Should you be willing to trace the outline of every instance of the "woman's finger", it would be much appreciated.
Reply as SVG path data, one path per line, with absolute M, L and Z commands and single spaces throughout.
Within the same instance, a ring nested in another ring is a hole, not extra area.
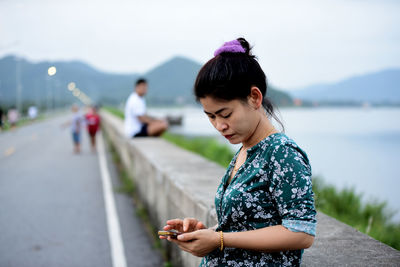
M 195 231 L 193 232 L 186 233 L 179 235 L 178 234 L 177 240 L 182 242 L 186 242 L 196 239 L 197 231 Z
M 183 224 L 183 220 L 178 218 L 174 219 L 172 219 L 167 221 L 167 223 L 166 221 L 167 225 L 181 225 Z
M 185 218 L 183 221 L 183 232 L 185 232 L 189 230 L 189 227 L 191 218 Z
M 196 230 L 196 225 L 198 222 L 198 220 L 194 218 L 185 218 L 183 221 L 183 231 L 185 232 L 192 231 Z
M 174 229 L 178 231 L 182 232 L 183 220 L 179 219 L 171 219 L 166 222 L 167 226 L 166 224 L 163 228 L 165 230 L 169 230 Z
M 172 230 L 176 230 L 180 232 L 182 232 L 182 228 L 181 226 L 173 225 L 167 225 L 163 227 L 163 230 L 167 231 Z
M 196 226 L 196 229 L 206 229 L 206 226 L 200 221 L 199 221 Z

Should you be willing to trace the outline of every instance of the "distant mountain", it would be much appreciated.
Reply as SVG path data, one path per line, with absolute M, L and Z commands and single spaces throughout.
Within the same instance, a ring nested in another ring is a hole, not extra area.
M 331 102 L 358 102 L 363 103 L 367 102 L 373 104 L 396 104 L 400 103 L 400 69 L 390 69 L 382 71 L 354 77 L 336 83 L 326 84 L 321 84 L 315 85 L 291 92 L 291 95 L 297 98 L 310 101 Z
M 153 69 L 144 75 L 149 81 L 149 89 L 147 98 L 149 103 L 158 104 L 169 104 L 173 103 L 178 104 L 186 103 L 193 104 L 195 103 L 195 99 L 193 91 L 193 87 L 197 74 L 202 66 L 201 64 L 183 57 L 174 57 Z M 288 93 L 278 90 L 270 86 L 268 90 L 267 96 L 271 98 L 274 103 L 279 106 L 284 106 L 293 105 L 293 101 Z
M 126 98 L 130 92 L 134 81 L 139 76 L 135 74 L 126 75 L 105 73 L 97 70 L 86 64 L 78 61 L 64 62 L 48 62 L 32 63 L 23 59 L 18 59 L 13 56 L 8 56 L 0 59 L 0 104 L 8 106 L 15 105 L 17 94 L 16 90 L 18 79 L 21 85 L 21 99 L 24 104 L 30 103 L 43 107 L 50 105 L 54 105 L 58 106 L 72 103 L 75 99 L 67 88 L 68 83 L 75 82 L 77 87 L 79 88 L 96 102 L 112 102 L 116 103 L 118 99 Z M 50 77 L 47 73 L 49 66 L 56 66 L 57 70 L 56 74 Z
M 25 107 L 30 104 L 35 104 L 41 107 L 68 105 L 76 100 L 67 88 L 68 83 L 75 82 L 76 86 L 96 102 L 111 105 L 123 104 L 133 89 L 133 85 L 138 76 L 146 78 L 149 82 L 149 88 L 147 99 L 148 105 L 161 105 L 194 104 L 193 87 L 196 75 L 201 67 L 199 63 L 183 57 L 174 57 L 142 75 L 136 74 L 112 74 L 99 71 L 80 61 L 60 62 L 48 62 L 32 63 L 23 59 L 18 59 L 12 55 L 0 59 L 0 105 L 7 106 L 15 105 L 17 96 L 16 89 L 18 80 L 21 85 L 21 101 Z M 286 93 L 270 88 L 268 94 L 277 105 L 292 105 L 292 98 Z M 53 76 L 48 76 L 47 71 L 50 66 L 56 66 L 58 72 Z
M 143 75 L 149 82 L 149 89 L 147 99 L 149 103 L 158 104 L 172 104 L 194 103 L 193 86 L 196 76 L 201 67 L 199 63 L 183 57 L 174 57 L 151 70 Z

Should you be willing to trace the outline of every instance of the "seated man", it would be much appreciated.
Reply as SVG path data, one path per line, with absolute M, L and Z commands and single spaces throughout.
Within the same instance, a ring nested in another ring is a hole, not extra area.
M 125 132 L 128 137 L 154 136 L 158 136 L 162 134 L 168 127 L 168 123 L 165 121 L 152 118 L 146 115 L 146 103 L 144 97 L 147 92 L 148 87 L 146 79 L 138 79 L 135 85 L 134 92 L 132 92 L 127 101 L 125 107 Z

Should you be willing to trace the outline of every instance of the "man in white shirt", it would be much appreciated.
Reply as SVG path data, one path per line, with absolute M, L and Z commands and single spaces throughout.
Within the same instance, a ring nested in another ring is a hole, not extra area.
M 144 97 L 147 92 L 148 88 L 147 81 L 144 79 L 140 79 L 136 82 L 134 91 L 129 97 L 126 103 L 125 108 L 125 119 L 124 123 L 126 136 L 130 138 L 132 137 L 149 136 L 158 136 L 162 134 L 168 127 L 168 123 L 165 121 L 152 118 L 146 115 L 146 103 Z
M 35 120 L 37 116 L 38 112 L 37 107 L 35 106 L 30 106 L 28 109 L 28 115 L 31 120 Z

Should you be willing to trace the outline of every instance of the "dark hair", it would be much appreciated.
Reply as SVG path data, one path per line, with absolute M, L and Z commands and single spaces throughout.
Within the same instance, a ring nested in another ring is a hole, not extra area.
M 267 91 L 267 79 L 256 58 L 251 52 L 251 48 L 248 42 L 243 38 L 237 38 L 246 53 L 230 52 L 222 52 L 207 62 L 200 70 L 197 76 L 194 87 L 194 91 L 197 101 L 204 97 L 208 96 L 223 100 L 232 100 L 236 99 L 246 101 L 251 91 L 251 87 L 256 86 L 261 91 L 263 98 L 263 106 L 269 116 L 273 117 L 281 126 L 284 130 L 284 126 L 274 112 L 274 107 L 271 101 L 266 97 Z
M 140 78 L 136 81 L 135 86 L 137 86 L 143 83 L 147 83 L 147 80 L 143 78 Z

